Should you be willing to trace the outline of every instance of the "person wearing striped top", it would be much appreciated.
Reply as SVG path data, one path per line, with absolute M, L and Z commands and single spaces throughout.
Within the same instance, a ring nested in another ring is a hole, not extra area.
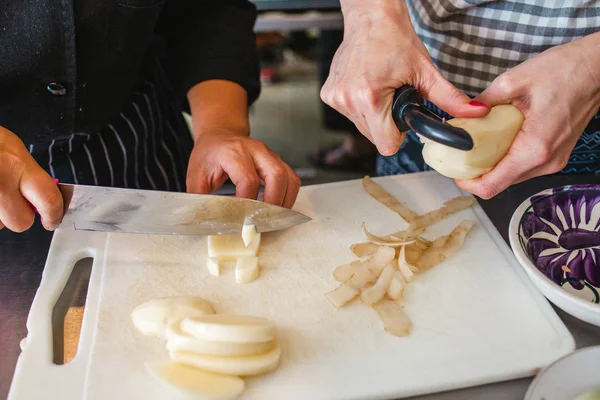
M 261 142 L 249 138 L 248 106 L 259 96 L 260 86 L 256 40 L 253 30 L 257 9 L 247 0 L 122 0 L 106 1 L 84 0 L 3 0 L 0 16 L 0 190 L 0 227 L 20 232 L 29 228 L 34 220 L 33 206 L 39 211 L 44 227 L 51 230 L 61 221 L 63 209 L 62 199 L 53 178 L 66 183 L 171 191 L 207 193 L 217 190 L 229 178 L 236 186 L 236 195 L 255 199 L 263 183 L 265 202 L 292 207 L 301 183 L 291 168 Z M 191 135 L 182 114 L 184 110 L 191 113 L 193 131 Z
M 445 117 L 480 117 L 487 114 L 491 106 L 510 103 L 516 106 L 526 116 L 523 125 L 508 153 L 493 170 L 477 179 L 456 181 L 460 187 L 483 198 L 491 198 L 511 185 L 537 176 L 559 172 L 600 174 L 600 0 L 371 0 L 341 0 L 345 29 L 344 39 L 336 54 L 321 94 L 323 100 L 353 121 L 361 132 L 375 144 L 382 156 L 378 159 L 378 173 L 383 175 L 429 170 L 421 155 L 421 145 L 413 132 L 398 133 L 390 112 L 394 90 L 406 83 L 414 86 L 425 96 L 429 109 Z

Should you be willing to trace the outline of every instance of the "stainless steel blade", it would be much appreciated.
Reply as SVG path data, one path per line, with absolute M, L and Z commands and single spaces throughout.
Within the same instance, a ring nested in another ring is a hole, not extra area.
M 63 184 L 58 184 L 59 188 L 63 196 L 65 204 L 65 214 L 59 228 L 77 230 L 155 234 L 198 235 L 211 235 L 240 233 L 245 223 L 255 224 L 258 232 L 266 232 L 289 228 L 312 219 L 295 211 L 257 201 L 226 196 L 192 194 Z

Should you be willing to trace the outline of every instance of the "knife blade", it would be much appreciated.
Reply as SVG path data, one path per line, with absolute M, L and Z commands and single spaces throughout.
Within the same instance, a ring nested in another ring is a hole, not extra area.
M 58 228 L 63 229 L 92 231 L 171 235 L 220 235 L 240 233 L 244 224 L 254 224 L 258 232 L 268 232 L 288 228 L 310 221 L 311 218 L 292 210 L 257 201 L 226 196 L 192 194 L 65 184 L 59 183 L 58 186 L 63 196 L 65 208 L 64 218 Z

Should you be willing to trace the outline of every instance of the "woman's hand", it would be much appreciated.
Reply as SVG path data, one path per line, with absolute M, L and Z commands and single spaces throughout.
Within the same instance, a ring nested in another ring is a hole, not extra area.
M 291 208 L 295 202 L 300 186 L 300 180 L 293 170 L 262 142 L 249 138 L 249 130 L 246 93 L 243 88 L 232 82 L 214 80 L 200 83 L 190 90 L 188 94 L 192 115 L 195 143 L 189 163 L 187 179 L 187 191 L 195 193 L 211 193 L 219 189 L 229 177 L 236 186 L 236 196 L 245 198 L 256 199 L 261 185 L 264 185 L 264 202 Z
M 4 128 L 0 127 L 0 230 L 4 227 L 16 232 L 22 232 L 30 228 L 34 221 L 34 213 L 32 205 L 37 209 L 41 216 L 43 226 L 49 230 L 53 230 L 61 221 L 63 214 L 63 202 L 61 194 L 53 180 L 35 161 L 28 151 L 23 143 L 15 134 Z
M 389 156 L 397 152 L 405 136 L 399 132 L 391 116 L 391 107 L 395 89 L 407 84 L 416 87 L 425 98 L 455 117 L 478 117 L 486 115 L 489 110 L 485 105 L 469 104 L 471 99 L 461 92 L 443 77 L 432 61 L 426 49 L 413 30 L 406 6 L 403 1 L 379 0 L 341 0 L 344 17 L 344 39 L 336 53 L 331 66 L 329 76 L 321 91 L 321 97 L 323 101 L 353 121 L 362 134 L 375 144 L 382 155 Z
M 479 178 L 472 180 L 458 180 L 457 184 L 463 189 L 486 199 L 493 197 L 511 185 L 539 176 L 558 172 L 564 168 L 579 137 L 600 106 L 600 74 L 598 67 L 600 60 L 600 34 L 597 33 L 561 46 L 554 47 L 526 61 L 501 75 L 476 99 L 492 106 L 499 104 L 513 104 L 524 114 L 525 120 L 508 153 L 493 170 Z

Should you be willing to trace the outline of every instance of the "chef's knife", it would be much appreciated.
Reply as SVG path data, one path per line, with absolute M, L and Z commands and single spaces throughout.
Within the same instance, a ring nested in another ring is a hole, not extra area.
M 215 235 L 240 233 L 244 224 L 254 224 L 258 232 L 266 232 L 289 228 L 311 220 L 311 218 L 291 210 L 257 201 L 226 196 L 179 193 L 64 184 L 57 184 L 64 198 L 65 210 L 64 218 L 58 228 L 76 230 L 174 235 Z
M 392 116 L 396 125 L 401 132 L 405 132 L 411 130 L 420 135 L 433 141 L 461 150 L 467 151 L 473 149 L 473 141 L 469 133 L 462 129 L 450 125 L 425 107 L 422 95 L 413 86 L 405 85 L 396 90 L 392 105 Z

